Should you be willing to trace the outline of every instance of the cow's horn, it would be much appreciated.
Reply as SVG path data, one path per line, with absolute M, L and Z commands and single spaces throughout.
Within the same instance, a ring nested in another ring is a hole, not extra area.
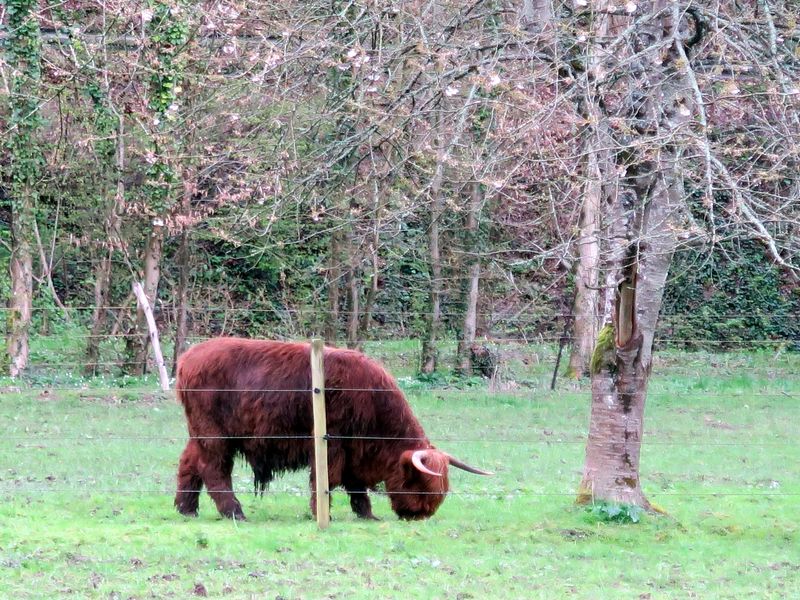
M 477 468 L 471 466 L 465 463 L 446 453 L 444 453 L 449 462 L 449 464 L 453 466 L 468 472 L 475 474 L 487 476 L 492 476 L 495 474 L 492 472 L 484 471 Z
M 442 474 L 437 472 L 433 471 L 425 466 L 422 461 L 423 457 L 429 453 L 429 450 L 417 450 L 412 453 L 411 461 L 413 465 L 419 470 L 424 473 L 435 476 L 442 476 Z

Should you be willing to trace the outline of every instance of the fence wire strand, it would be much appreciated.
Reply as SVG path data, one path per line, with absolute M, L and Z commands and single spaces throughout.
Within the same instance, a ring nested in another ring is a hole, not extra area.
M 431 495 L 451 497 L 501 497 L 508 499 L 526 497 L 575 497 L 577 492 L 534 492 L 514 490 L 474 491 L 453 491 L 441 492 L 368 490 L 370 491 L 351 491 L 336 489 L 325 492 L 329 494 L 372 494 L 380 496 L 395 495 Z M 94 494 L 127 495 L 143 494 L 150 495 L 166 495 L 171 496 L 177 493 L 200 493 L 207 490 L 185 489 L 147 489 L 89 488 L 85 489 L 72 487 L 41 487 L 37 488 L 23 488 L 15 490 L 0 490 L 0 495 L 12 492 L 16 494 L 29 493 L 72 493 L 83 491 Z M 698 497 L 800 497 L 800 492 L 744 492 L 712 491 L 696 492 L 688 491 L 674 492 L 654 491 L 649 494 L 654 497 L 665 496 Z M 278 495 L 307 496 L 311 491 L 289 490 L 265 490 L 262 495 Z M 253 488 L 245 489 L 213 490 L 214 494 L 237 494 L 244 495 L 254 493 L 261 495 L 261 491 L 254 492 Z
M 668 389 L 651 389 L 647 391 L 649 399 L 667 395 L 672 399 L 695 398 L 699 395 L 703 398 L 724 398 L 734 400 L 745 400 L 749 398 L 759 398 L 800 400 L 800 395 L 784 390 L 762 392 L 752 391 L 726 392 L 699 390 L 691 392 L 681 392 Z M 124 387 L 94 388 L 77 385 L 69 386 L 53 386 L 44 384 L 36 387 L 7 386 L 0 388 L 0 394 L 22 394 L 39 391 L 40 400 L 46 400 L 56 392 L 80 392 L 80 399 L 95 400 L 99 394 L 131 393 L 131 389 Z M 540 394 L 543 398 L 531 398 L 532 401 L 550 400 L 554 397 L 560 397 L 566 394 L 583 394 L 592 391 L 586 387 L 552 391 L 541 382 L 541 387 L 520 386 L 521 388 L 505 390 L 489 390 L 490 394 L 501 394 L 505 397 L 529 397 Z M 311 389 L 241 389 L 219 388 L 185 388 L 183 391 L 233 393 L 301 393 L 311 395 Z M 434 388 L 428 391 L 438 394 L 468 394 L 472 395 L 487 392 L 479 390 L 452 387 L 450 388 Z M 326 391 L 351 391 L 381 393 L 392 393 L 398 391 L 385 388 L 346 388 L 326 387 Z M 165 392 L 159 390 L 147 391 L 136 390 L 137 394 L 145 397 L 162 396 L 172 398 L 177 390 L 173 389 Z M 126 400 L 117 404 L 135 404 L 136 400 Z M 399 389 L 404 395 L 407 390 Z
M 690 343 L 727 344 L 735 345 L 739 344 L 784 343 L 791 343 L 799 341 L 788 338 L 749 338 L 745 340 L 714 338 L 695 338 L 658 336 L 653 339 L 655 344 L 663 343 L 674 344 Z M 534 342 L 562 342 L 569 343 L 576 339 L 572 334 L 567 335 L 547 332 L 538 334 L 533 333 L 527 336 L 495 336 L 479 337 L 472 341 L 476 343 L 513 343 L 528 344 Z M 80 339 L 122 339 L 147 337 L 140 332 L 126 332 L 94 334 L 69 332 L 68 336 L 71 340 Z M 63 339 L 66 335 L 62 333 L 32 333 L 30 337 L 37 340 L 44 339 Z M 203 335 L 193 334 L 185 336 L 186 340 L 203 341 L 227 336 Z M 381 338 L 365 339 L 350 340 L 360 344 L 376 344 L 387 343 Z M 159 334 L 169 340 L 172 336 L 168 332 Z M 450 337 L 449 341 L 461 341 L 456 337 Z M 418 341 L 415 337 L 408 340 Z
M 218 440 L 244 441 L 263 440 L 305 441 L 316 439 L 312 435 L 201 436 L 168 435 L 158 436 L 127 436 L 92 434 L 85 434 L 81 436 L 47 435 L 30 434 L 25 436 L 4 436 L 0 439 L 19 442 L 24 441 L 40 441 L 51 440 L 100 442 L 113 441 L 163 441 Z M 516 439 L 510 438 L 467 438 L 435 437 L 436 443 L 468 444 L 482 444 L 555 445 L 561 444 L 574 445 L 587 445 L 587 432 L 583 432 L 581 439 L 545 438 Z M 698 440 L 696 436 L 677 438 L 668 441 L 650 440 L 646 435 L 642 440 L 642 446 L 676 446 L 680 445 L 718 447 L 794 447 L 798 444 L 792 441 L 780 442 L 766 440 L 739 442 L 713 442 Z M 353 436 L 328 435 L 324 437 L 329 441 L 416 441 L 426 443 L 431 440 L 426 437 Z M 599 442 L 593 441 L 591 446 L 614 448 L 622 445 L 626 442 Z M 35 445 L 18 445 L 14 447 L 37 448 Z M 708 428 L 715 428 L 713 424 Z
M 329 315 L 329 310 L 321 308 L 308 309 L 222 306 L 188 306 L 184 309 L 188 312 L 208 313 L 213 312 L 235 312 L 308 315 Z M 131 310 L 137 308 L 134 302 L 128 305 L 105 305 L 55 306 L 37 306 L 31 307 L 31 311 L 72 312 L 70 311 L 83 312 L 94 311 L 95 309 L 107 311 L 118 310 Z M 714 313 L 714 318 L 725 318 L 729 319 L 742 318 L 800 317 L 800 312 L 790 311 L 764 311 L 760 312 L 746 312 Z M 427 311 L 398 311 L 379 311 L 374 314 L 425 317 L 432 315 Z M 554 319 L 573 318 L 573 313 L 556 312 L 532 314 L 534 318 L 543 319 Z M 668 319 L 683 319 L 687 320 L 697 316 L 693 313 L 672 313 L 659 315 L 659 320 Z M 494 312 L 484 312 L 476 313 L 482 317 L 495 317 L 499 320 L 523 319 L 523 316 L 499 316 Z M 166 312 L 178 311 L 179 307 L 159 302 L 153 308 L 159 311 Z M 463 312 L 445 311 L 438 313 L 443 316 L 463 316 Z M 349 315 L 354 312 L 347 309 L 341 309 L 338 314 Z M 0 311 L 8 311 L 16 309 L 6 306 L 0 306 Z

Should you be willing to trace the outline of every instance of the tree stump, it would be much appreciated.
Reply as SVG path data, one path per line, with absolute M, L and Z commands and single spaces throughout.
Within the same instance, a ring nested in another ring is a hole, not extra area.
M 473 374 L 488 378 L 492 378 L 496 373 L 499 363 L 499 356 L 498 352 L 485 345 L 474 344 L 470 346 L 470 356 Z

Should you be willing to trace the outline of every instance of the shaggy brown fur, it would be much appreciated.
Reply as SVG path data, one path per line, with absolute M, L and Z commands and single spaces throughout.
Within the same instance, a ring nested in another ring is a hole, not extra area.
M 231 476 L 235 455 L 242 454 L 254 471 L 256 489 L 263 490 L 278 472 L 311 468 L 312 495 L 311 506 L 315 511 L 313 460 L 313 440 L 307 438 L 313 430 L 310 371 L 310 349 L 308 344 L 226 338 L 216 338 L 191 347 L 178 363 L 177 396 L 183 404 L 191 437 L 180 459 L 175 505 L 182 514 L 197 514 L 200 490 L 204 484 L 222 516 L 244 519 L 241 505 L 233 493 Z M 425 454 L 424 466 L 442 476 L 427 475 L 412 464 L 413 451 L 432 447 L 396 383 L 383 367 L 356 351 L 325 347 L 324 356 L 328 435 L 330 489 L 343 486 L 349 495 L 352 509 L 359 517 L 374 518 L 367 491 L 384 482 L 393 510 L 403 519 L 424 519 L 434 514 L 448 492 L 448 462 L 456 460 L 437 450 Z M 392 439 L 339 439 L 335 436 L 360 436 Z M 303 436 L 299 439 L 284 439 L 288 436 Z

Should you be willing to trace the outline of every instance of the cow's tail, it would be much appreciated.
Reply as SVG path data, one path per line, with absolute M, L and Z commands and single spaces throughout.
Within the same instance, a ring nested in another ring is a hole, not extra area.
M 182 381 L 178 378 L 176 381 L 175 395 L 178 403 L 185 407 L 185 393 L 182 387 Z
M 182 361 L 179 360 L 177 365 L 175 390 L 177 402 L 185 408 L 187 399 L 187 391 L 188 389 L 186 381 L 186 375 L 184 371 Z

